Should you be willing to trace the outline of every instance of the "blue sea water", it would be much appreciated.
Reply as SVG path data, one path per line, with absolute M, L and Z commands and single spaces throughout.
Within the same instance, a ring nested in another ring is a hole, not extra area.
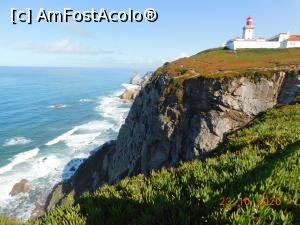
M 2 67 L 0 71 L 0 213 L 3 214 L 16 216 L 22 219 L 28 219 L 37 205 L 41 204 L 56 183 L 71 176 L 82 161 L 93 149 L 109 140 L 116 138 L 118 131 L 125 119 L 131 104 L 124 102 L 118 97 L 122 91 L 121 83 L 127 83 L 130 78 L 132 71 L 128 70 L 53 68 L 8 68 Z M 30 192 L 13 197 L 9 194 L 14 184 L 23 179 L 28 179 L 30 187 Z

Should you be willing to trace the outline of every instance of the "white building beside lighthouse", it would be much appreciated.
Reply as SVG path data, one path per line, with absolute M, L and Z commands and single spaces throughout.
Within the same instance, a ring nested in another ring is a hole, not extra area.
M 280 48 L 295 48 L 299 47 L 300 49 L 300 35 L 291 35 L 288 33 L 281 33 L 271 38 L 266 40 L 265 38 L 255 38 L 254 35 L 254 28 L 255 30 L 253 19 L 250 15 L 247 19 L 247 21 L 245 27 L 244 25 L 242 38 L 238 37 L 230 40 L 224 45 L 229 49 L 235 50 L 239 49 L 254 48 L 269 48 L 273 49 Z

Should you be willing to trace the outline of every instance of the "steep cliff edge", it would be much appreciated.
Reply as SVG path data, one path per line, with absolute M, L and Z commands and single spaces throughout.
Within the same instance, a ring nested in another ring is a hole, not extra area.
M 147 174 L 153 169 L 159 169 L 163 167 L 177 166 L 180 162 L 199 158 L 203 158 L 223 141 L 227 134 L 247 125 L 257 114 L 278 104 L 288 104 L 294 102 L 300 94 L 300 50 L 295 49 L 292 53 L 284 51 L 290 59 L 284 58 L 282 51 L 271 52 L 230 52 L 219 50 L 203 53 L 195 57 L 184 59 L 168 64 L 157 70 L 151 80 L 141 91 L 134 102 L 125 123 L 122 127 L 116 141 L 108 143 L 97 151 L 81 165 L 73 177 L 67 182 L 57 185 L 47 203 L 49 210 L 57 203 L 63 203 L 67 194 L 72 194 L 79 196 L 86 191 L 93 191 L 104 184 L 109 183 L 113 184 L 118 182 L 126 176 L 131 176 L 141 173 Z M 216 58 L 216 51 L 223 57 Z M 226 58 L 228 53 L 233 59 Z M 251 54 L 256 54 L 255 58 Z

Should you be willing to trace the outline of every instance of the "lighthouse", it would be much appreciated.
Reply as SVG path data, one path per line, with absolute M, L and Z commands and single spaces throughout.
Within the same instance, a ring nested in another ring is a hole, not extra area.
M 243 29 L 243 39 L 247 40 L 251 40 L 253 39 L 254 29 L 253 20 L 252 16 L 248 16 L 246 24 Z
M 254 25 L 252 16 L 248 16 L 246 24 L 243 28 L 243 38 L 237 37 L 226 42 L 225 47 L 228 49 L 236 50 L 239 49 L 254 49 L 263 48 L 268 49 L 291 48 L 300 48 L 300 34 L 294 34 L 292 35 L 288 33 L 290 32 L 284 33 L 280 33 L 268 39 L 262 38 L 263 37 L 258 38 L 254 38 Z

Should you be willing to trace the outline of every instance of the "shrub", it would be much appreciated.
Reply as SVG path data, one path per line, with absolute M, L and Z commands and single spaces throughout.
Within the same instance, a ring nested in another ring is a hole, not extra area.
M 179 70 L 180 75 L 183 75 L 187 73 L 188 72 L 188 68 L 182 67 L 180 67 Z

